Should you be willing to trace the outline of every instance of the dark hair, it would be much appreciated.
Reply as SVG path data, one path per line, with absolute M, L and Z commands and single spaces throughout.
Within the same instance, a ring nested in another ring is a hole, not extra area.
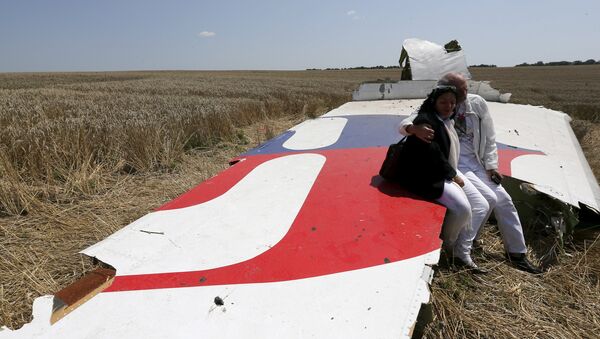
M 442 95 L 449 92 L 453 93 L 455 97 L 459 97 L 455 86 L 440 85 L 442 86 L 436 86 L 431 92 L 422 104 L 418 111 L 418 114 L 429 112 L 435 112 L 435 103 L 438 98 Z

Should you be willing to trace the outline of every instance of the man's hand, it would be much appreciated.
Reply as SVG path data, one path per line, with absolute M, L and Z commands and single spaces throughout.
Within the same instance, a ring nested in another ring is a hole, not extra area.
M 489 170 L 486 170 L 487 173 L 489 178 L 494 182 L 499 185 L 501 182 L 503 178 L 503 177 L 497 170 L 493 169 Z
M 406 128 L 406 133 L 407 131 L 410 135 L 414 135 L 423 141 L 430 144 L 433 139 L 434 135 L 434 131 L 429 124 L 418 124 L 416 125 L 408 125 Z
M 464 187 L 464 182 L 458 175 L 456 176 L 451 180 L 453 181 L 459 185 L 460 187 Z

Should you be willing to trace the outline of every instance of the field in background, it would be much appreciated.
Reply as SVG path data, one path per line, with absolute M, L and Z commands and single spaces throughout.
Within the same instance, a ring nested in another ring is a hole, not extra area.
M 317 116 L 351 99 L 351 93 L 362 81 L 399 77 L 399 70 L 347 70 L 343 71 L 252 72 L 157 72 L 0 74 L 0 262 L 0 324 L 15 328 L 31 320 L 31 303 L 35 297 L 54 292 L 74 281 L 93 265 L 75 253 L 101 239 L 226 167 L 227 160 L 305 119 Z M 426 330 L 427 337 L 483 336 L 490 337 L 501 336 L 586 337 L 582 329 L 600 330 L 599 245 L 590 243 L 596 236 L 581 237 L 555 267 L 541 278 L 525 275 L 509 267 L 498 258 L 502 245 L 492 230 L 486 233 L 486 255 L 478 260 L 493 272 L 481 282 L 468 275 L 440 272 L 433 285 L 435 320 Z M 596 176 L 600 175 L 600 66 L 493 68 L 476 68 L 471 70 L 475 80 L 491 80 L 494 87 L 513 94 L 511 102 L 541 105 L 569 113 L 576 118 L 573 125 Z
M 186 151 L 210 148 L 221 142 L 243 143 L 247 141 L 241 129 L 253 123 L 293 115 L 303 115 L 309 117 L 347 101 L 355 84 L 363 79 L 358 71 L 331 79 L 323 72 L 127 72 L 121 73 L 53 74 L 0 74 L 0 127 L 0 214 L 11 215 L 25 214 L 40 204 L 50 201 L 59 203 L 76 199 L 78 195 L 93 194 L 103 189 L 103 182 L 107 174 L 169 171 L 176 167 Z

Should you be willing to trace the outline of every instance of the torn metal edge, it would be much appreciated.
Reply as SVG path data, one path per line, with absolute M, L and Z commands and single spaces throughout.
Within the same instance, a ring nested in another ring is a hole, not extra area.
M 539 227 L 551 228 L 556 234 L 561 243 L 570 238 L 583 219 L 588 218 L 581 213 L 587 213 L 597 218 L 600 217 L 596 210 L 584 204 L 580 203 L 576 206 L 538 190 L 535 184 L 528 182 L 509 176 L 504 176 L 503 186 L 512 198 L 522 223 L 525 227 L 528 223 L 532 227 Z M 584 210 L 581 205 L 589 207 Z
M 32 321 L 24 324 L 21 328 L 12 329 L 5 326 L 0 327 L 0 334 L 27 336 L 37 332 L 41 329 L 46 327 L 46 324 L 53 325 L 54 324 L 110 286 L 113 282 L 117 271 L 113 268 L 99 267 L 87 273 L 82 277 L 59 291 L 53 295 L 45 295 L 35 298 L 32 307 Z M 103 263 L 100 263 L 104 266 L 110 266 Z
M 114 280 L 116 274 L 116 270 L 107 268 L 98 268 L 89 272 L 81 278 L 54 294 L 52 311 L 50 319 L 52 325 L 86 302 L 110 286 Z
M 597 181 L 592 169 L 587 159 L 571 125 L 571 121 L 574 120 L 566 113 L 560 112 L 564 114 L 563 119 L 564 117 L 567 127 L 568 133 L 573 145 L 575 145 L 576 149 L 576 153 L 578 157 L 580 164 L 584 171 L 587 180 L 589 184 L 592 188 L 594 199 L 599 207 L 600 205 L 600 186 Z M 592 208 L 597 212 L 598 212 L 598 208 Z
M 418 285 L 413 296 L 413 301 L 407 317 L 407 322 L 410 322 L 410 325 L 405 327 L 402 336 L 409 338 L 420 338 L 426 325 L 430 323 L 433 319 L 433 314 L 431 302 L 431 291 L 430 286 L 432 282 L 434 274 L 434 267 L 439 261 L 441 251 L 439 249 L 425 255 L 423 264 L 424 264 L 422 273 L 418 282 Z

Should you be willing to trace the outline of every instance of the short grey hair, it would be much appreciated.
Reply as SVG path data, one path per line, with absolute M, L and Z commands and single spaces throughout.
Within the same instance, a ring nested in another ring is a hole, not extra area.
M 466 81 L 466 79 L 459 73 L 451 72 L 446 74 L 439 79 L 437 83 L 438 86 L 455 86 L 459 82 Z

